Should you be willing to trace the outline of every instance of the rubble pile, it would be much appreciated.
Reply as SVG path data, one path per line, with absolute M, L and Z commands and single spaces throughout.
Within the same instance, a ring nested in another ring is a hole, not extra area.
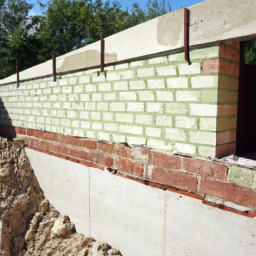
M 96 256 L 121 255 L 119 251 L 104 243 L 97 242 L 93 238 L 87 237 L 76 232 L 75 226 L 70 220 L 68 216 L 62 216 L 49 202 L 45 197 L 43 192 L 39 185 L 33 170 L 28 159 L 24 148 L 26 144 L 21 140 L 15 140 L 11 142 L 6 139 L 0 138 L 0 255 L 5 256 L 68 256 Z

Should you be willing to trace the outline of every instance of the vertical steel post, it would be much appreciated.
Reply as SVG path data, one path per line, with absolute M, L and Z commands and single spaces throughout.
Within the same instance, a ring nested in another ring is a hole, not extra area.
M 104 40 L 102 36 L 101 39 L 101 72 L 104 72 L 104 61 L 105 53 Z
M 56 82 L 56 59 L 55 52 L 53 49 L 52 54 L 52 62 L 53 76 L 53 82 Z
M 190 64 L 189 47 L 189 10 L 186 8 L 184 8 L 184 46 L 185 56 L 185 60 Z
M 16 60 L 16 67 L 17 81 L 17 88 L 19 88 L 19 62 L 20 61 Z

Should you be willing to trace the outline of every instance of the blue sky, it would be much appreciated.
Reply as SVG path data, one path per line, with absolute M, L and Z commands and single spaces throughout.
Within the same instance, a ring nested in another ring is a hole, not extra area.
M 176 10 L 180 8 L 181 7 L 189 7 L 189 6 L 205 1 L 203 0 L 169 0 L 170 5 L 171 3 L 172 9 L 172 10 Z M 146 6 L 146 2 L 147 4 L 148 0 L 139 0 L 135 1 L 131 0 L 119 0 L 119 1 L 121 4 L 123 9 L 125 9 L 127 6 L 129 10 L 134 2 L 138 2 L 142 9 L 144 9 Z M 37 0 L 28 0 L 29 3 L 33 3 L 34 4 L 34 8 L 33 9 L 30 13 L 32 15 L 39 14 L 41 13 L 39 5 L 37 4 Z M 42 2 L 46 2 L 46 0 L 42 0 Z M 167 0 L 164 1 L 168 2 Z

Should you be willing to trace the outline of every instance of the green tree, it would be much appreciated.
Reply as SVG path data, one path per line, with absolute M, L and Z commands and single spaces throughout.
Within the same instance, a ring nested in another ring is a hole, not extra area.
M 256 65 L 256 40 L 251 40 L 249 41 L 245 41 L 244 44 L 244 55 L 245 63 L 248 64 L 252 64 Z
M 101 0 L 91 1 L 93 0 L 51 0 L 45 7 L 47 8 L 42 19 L 41 25 L 42 31 L 42 40 L 46 46 L 45 49 L 48 53 L 53 49 L 55 50 L 57 55 L 61 55 L 88 44 L 99 40 L 101 36 L 105 37 L 125 29 L 123 19 L 129 14 L 122 10 L 119 2 L 115 1 L 111 2 L 107 0 L 104 4 Z
M 127 18 L 126 21 L 126 28 L 128 28 L 137 25 L 141 23 L 160 16 L 172 11 L 171 6 L 168 1 L 167 6 L 166 5 L 165 0 L 160 1 L 159 3 L 158 0 L 148 0 L 147 4 L 147 8 L 144 10 L 139 6 L 138 2 L 133 3 L 132 7 L 131 12 Z
M 29 11 L 32 9 L 33 5 L 29 4 L 24 0 L 0 0 L 0 22 L 1 26 L 0 35 L 0 60 L 1 64 L 0 71 L 0 79 L 15 73 L 15 63 L 17 58 L 21 64 L 21 69 L 25 69 L 38 63 L 37 56 L 37 52 L 40 45 L 40 40 L 37 39 L 36 32 L 37 28 L 36 25 L 39 21 L 41 19 L 37 16 L 32 17 L 28 15 Z

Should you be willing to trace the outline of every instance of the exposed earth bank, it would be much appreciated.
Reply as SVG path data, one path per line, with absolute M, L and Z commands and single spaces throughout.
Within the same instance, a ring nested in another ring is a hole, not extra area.
M 53 207 L 45 197 L 43 192 L 39 185 L 33 170 L 27 157 L 24 148 L 26 144 L 22 141 L 17 139 L 12 142 L 6 139 L 0 138 L 0 255 L 5 256 L 95 256 L 122 255 L 119 251 L 113 248 L 106 243 L 101 243 L 96 241 L 92 238 L 84 236 L 76 232 L 75 226 L 70 220 L 68 216 L 61 216 L 59 212 Z

